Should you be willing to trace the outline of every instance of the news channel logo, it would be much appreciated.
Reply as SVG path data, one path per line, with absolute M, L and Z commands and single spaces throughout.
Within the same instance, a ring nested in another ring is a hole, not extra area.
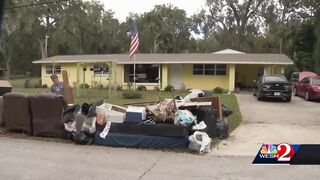
M 253 164 L 290 164 L 290 163 L 294 157 L 300 145 L 293 145 L 286 143 L 281 143 L 279 144 L 263 144 L 257 154 L 253 162 Z

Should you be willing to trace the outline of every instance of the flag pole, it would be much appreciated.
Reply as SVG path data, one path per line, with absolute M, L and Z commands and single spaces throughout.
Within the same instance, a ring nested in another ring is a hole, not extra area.
M 134 78 L 133 76 L 134 84 L 134 92 L 136 89 L 136 56 L 134 53 Z

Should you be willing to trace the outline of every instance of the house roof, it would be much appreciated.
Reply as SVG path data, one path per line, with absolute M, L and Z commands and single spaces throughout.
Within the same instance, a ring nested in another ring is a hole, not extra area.
M 214 52 L 211 54 L 246 54 L 244 52 L 236 51 L 238 50 L 229 49 L 225 49 L 220 51 Z
M 286 55 L 282 54 L 215 54 L 193 53 L 187 53 L 183 54 L 136 54 L 136 58 L 135 62 L 139 64 L 198 64 L 265 64 L 284 65 L 288 65 L 293 64 L 293 61 L 289 59 Z M 33 63 L 37 64 L 60 63 L 95 63 L 100 62 L 115 61 L 119 64 L 133 64 L 133 59 L 129 59 L 127 54 L 101 54 L 97 55 L 60 55 L 47 58 L 46 59 L 33 61 Z

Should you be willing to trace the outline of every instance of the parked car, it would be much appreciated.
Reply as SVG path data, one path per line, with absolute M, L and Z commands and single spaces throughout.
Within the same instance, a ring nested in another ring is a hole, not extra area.
M 306 77 L 297 83 L 296 83 L 294 87 L 295 89 L 295 95 L 298 96 L 304 97 L 306 101 L 311 100 L 320 100 L 320 77 L 318 76 L 316 77 Z
M 253 95 L 257 97 L 258 100 L 262 100 L 264 98 L 272 98 L 281 99 L 285 101 L 290 102 L 291 101 L 292 93 L 292 87 L 290 83 L 288 81 L 285 76 L 281 75 L 262 75 L 255 84 L 253 90 Z
M 316 73 L 308 71 L 304 71 L 300 72 L 294 72 L 292 73 L 290 78 L 290 82 L 293 84 L 297 83 L 306 77 L 314 77 L 319 76 Z

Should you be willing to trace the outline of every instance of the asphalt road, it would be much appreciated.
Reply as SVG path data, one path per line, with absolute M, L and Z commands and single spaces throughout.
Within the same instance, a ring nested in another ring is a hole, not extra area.
M 70 144 L 12 138 L 0 137 L 0 179 L 8 180 L 17 179 L 44 180 L 67 179 L 113 180 L 123 179 L 130 180 L 148 179 L 152 180 L 195 179 L 207 180 L 218 179 L 251 179 L 253 180 L 265 178 L 272 179 L 319 179 L 320 173 L 320 168 L 317 166 L 272 166 L 250 165 L 254 157 L 246 156 L 218 156 L 206 155 L 202 156 L 183 153 L 165 152 L 154 150 L 145 150 L 92 146 L 83 146 Z

